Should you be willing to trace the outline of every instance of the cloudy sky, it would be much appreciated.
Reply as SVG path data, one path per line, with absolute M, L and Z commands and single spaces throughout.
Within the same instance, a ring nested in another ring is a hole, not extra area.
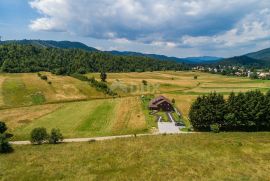
M 88 45 L 104 50 L 117 50 L 138 51 L 148 53 L 154 53 L 180 57 L 209 55 L 226 57 L 237 55 L 270 47 L 270 0 L 0 0 L 0 34 L 4 40 L 11 39 L 43 39 L 80 41 Z

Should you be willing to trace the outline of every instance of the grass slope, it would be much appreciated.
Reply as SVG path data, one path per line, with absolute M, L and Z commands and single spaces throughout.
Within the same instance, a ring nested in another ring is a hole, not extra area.
M 25 74 L 0 74 L 0 89 L 1 87 L 0 96 L 0 107 L 14 107 L 35 105 L 47 103 L 61 102 L 92 99 L 95 98 L 104 98 L 105 96 L 103 93 L 99 92 L 94 88 L 89 85 L 85 82 L 80 81 L 71 77 L 65 76 L 59 76 L 53 75 L 49 73 L 41 73 L 48 76 L 48 81 L 42 80 L 36 74 L 32 73 Z M 51 84 L 47 83 L 51 81 Z
M 29 135 L 32 129 L 39 127 L 45 127 L 48 131 L 54 128 L 59 128 L 66 138 L 81 137 L 103 136 L 124 134 L 143 133 L 148 132 L 150 127 L 145 120 L 142 110 L 137 98 L 122 98 L 120 99 L 97 100 L 82 102 L 78 102 L 62 104 L 62 106 L 57 109 L 52 109 L 50 113 L 44 115 L 30 121 L 25 124 L 21 124 L 22 121 L 13 119 L 7 123 L 14 135 L 13 140 L 22 140 L 29 139 Z
M 82 180 L 189 180 L 258 180 L 265 181 L 269 180 L 270 176 L 269 170 L 270 148 L 269 133 L 223 133 L 219 134 L 196 134 L 168 136 L 153 136 L 137 138 L 131 138 L 89 143 L 80 143 L 53 145 L 33 146 L 15 146 L 15 152 L 7 155 L 0 155 L 0 176 L 1 180 L 36 180 L 37 177 L 41 180 Z

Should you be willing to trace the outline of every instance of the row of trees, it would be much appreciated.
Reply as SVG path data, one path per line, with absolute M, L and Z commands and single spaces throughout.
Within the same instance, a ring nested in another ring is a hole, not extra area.
M 110 89 L 110 88 L 106 82 L 105 82 L 107 77 L 106 72 L 105 74 L 104 72 L 100 74 L 101 80 L 102 80 L 101 82 L 97 81 L 94 77 L 90 78 L 89 78 L 86 76 L 79 74 L 73 74 L 71 75 L 72 77 L 82 81 L 85 81 L 89 83 L 92 87 L 96 88 L 96 90 L 103 92 L 105 94 L 112 96 L 117 96 L 117 93 Z
M 195 130 L 202 131 L 210 131 L 212 126 L 213 127 L 219 126 L 217 127 L 221 130 L 228 131 L 263 131 L 270 130 L 270 90 L 266 95 L 257 90 L 239 94 L 231 93 L 226 101 L 223 96 L 223 95 L 215 93 L 198 97 L 196 101 L 192 105 L 189 113 L 189 117 L 192 124 Z
M 67 75 L 74 73 L 99 72 L 134 72 L 168 70 L 183 70 L 188 69 L 187 65 L 181 64 L 175 62 L 167 61 L 161 61 L 146 57 L 124 56 L 120 56 L 112 55 L 108 53 L 100 52 L 90 52 L 78 49 L 68 49 L 50 48 L 46 48 L 38 46 L 28 45 L 9 44 L 5 45 L 0 45 L 0 64 L 2 71 L 14 73 L 26 72 L 30 72 L 49 71 L 56 74 Z

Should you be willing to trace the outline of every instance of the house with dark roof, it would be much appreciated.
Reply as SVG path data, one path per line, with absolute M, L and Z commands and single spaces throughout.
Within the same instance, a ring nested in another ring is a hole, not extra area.
M 173 105 L 170 100 L 163 96 L 160 96 L 150 101 L 149 105 L 149 109 L 151 110 L 166 111 L 174 111 L 174 109 Z

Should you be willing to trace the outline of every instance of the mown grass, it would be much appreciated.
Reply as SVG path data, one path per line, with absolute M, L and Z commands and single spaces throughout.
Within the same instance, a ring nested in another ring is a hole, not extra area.
M 184 180 L 208 180 L 212 181 L 221 180 L 232 180 L 236 181 L 249 180 L 255 180 L 268 181 L 270 177 L 270 167 L 269 163 L 270 157 L 270 133 L 232 133 L 210 134 L 206 134 L 171 135 L 139 137 L 88 143 L 77 143 L 54 145 L 30 146 L 14 146 L 16 152 L 6 155 L 0 155 L 0 177 L 2 181 L 17 180 L 85 180 Z
M 35 105 L 47 103 L 64 102 L 80 100 L 84 100 L 98 98 L 105 98 L 105 95 L 97 90 L 86 83 L 68 76 L 57 76 L 50 73 L 42 72 L 42 75 L 47 75 L 48 81 L 43 80 L 34 73 L 10 74 L 0 74 L 0 89 L 1 87 L 0 96 L 0 107 L 14 107 Z
M 14 116 L 9 118 L 13 120 L 7 121 L 8 126 L 14 135 L 13 140 L 28 140 L 31 130 L 37 127 L 45 127 L 49 131 L 53 128 L 59 128 L 66 138 L 81 137 L 106 136 L 109 135 L 130 134 L 139 133 L 144 133 L 149 131 L 150 127 L 146 121 L 139 102 L 136 97 L 134 98 L 125 98 L 102 100 L 98 100 L 79 102 L 61 104 L 61 106 L 57 109 L 53 109 L 48 113 L 35 119 L 32 119 L 25 124 L 21 124 L 21 119 L 15 120 Z
M 97 136 L 148 132 L 153 128 L 157 127 L 156 122 L 156 117 L 149 114 L 148 103 L 143 103 L 135 96 L 148 95 L 158 96 L 163 95 L 167 97 L 172 101 L 173 97 L 176 101 L 176 106 L 181 112 L 186 125 L 190 126 L 188 115 L 189 110 L 192 103 L 199 95 L 208 94 L 212 91 L 216 91 L 225 95 L 229 95 L 231 91 L 237 92 L 258 89 L 264 92 L 268 91 L 270 86 L 270 81 L 266 80 L 251 80 L 247 78 L 232 77 L 196 72 L 181 72 L 166 71 L 162 72 L 124 73 L 108 73 L 108 77 L 107 81 L 109 85 L 116 85 L 118 94 L 126 99 L 90 100 L 93 99 L 103 99 L 107 96 L 98 91 L 86 83 L 68 76 L 57 76 L 50 73 L 42 72 L 42 74 L 47 75 L 48 81 L 42 80 L 35 74 L 30 73 L 26 74 L 0 74 L 0 108 L 10 108 L 24 106 L 32 106 L 27 108 L 19 108 L 0 111 L 0 119 L 10 124 L 10 129 L 16 133 L 14 139 L 28 139 L 29 133 L 33 128 L 43 126 L 49 129 L 56 127 L 60 128 L 67 137 Z M 31 105 L 44 104 L 52 104 L 59 103 L 59 107 L 49 106 L 46 111 L 39 107 L 37 112 L 36 107 Z M 87 74 L 88 77 L 95 77 L 99 80 L 99 73 Z M 147 80 L 147 86 L 142 85 L 142 80 Z M 79 102 L 67 103 L 71 101 L 83 101 L 87 102 Z M 193 79 L 196 74 L 198 79 Z M 24 115 L 24 110 L 28 110 Z M 100 126 L 100 130 L 96 128 Z

